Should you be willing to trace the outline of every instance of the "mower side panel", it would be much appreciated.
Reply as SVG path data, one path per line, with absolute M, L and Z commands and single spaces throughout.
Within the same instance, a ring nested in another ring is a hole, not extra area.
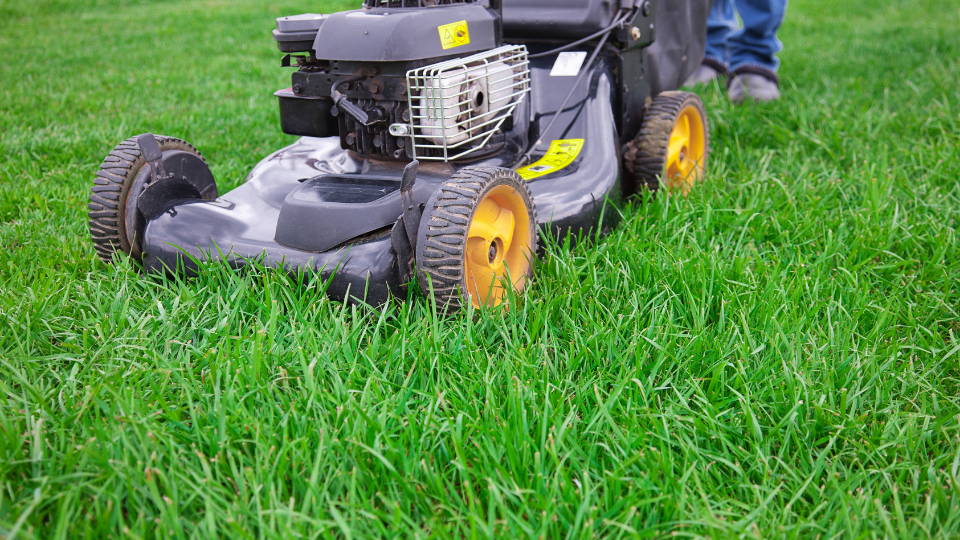
M 632 140 L 639 132 L 643 119 L 643 114 L 646 104 L 646 100 L 651 97 L 650 80 L 646 72 L 647 67 L 646 63 L 647 57 L 644 49 L 634 48 L 620 53 L 618 57 L 619 61 L 619 72 L 621 76 L 620 97 L 618 103 L 621 114 L 617 115 L 619 120 L 619 131 L 621 144 L 625 144 Z
M 616 209 L 621 200 L 620 181 L 620 147 L 614 106 L 618 98 L 615 85 L 618 56 L 609 50 L 598 58 L 558 120 L 547 134 L 540 133 L 549 123 L 569 91 L 576 77 L 551 77 L 550 72 L 556 56 L 531 60 L 531 142 L 544 137 L 539 151 L 531 157 L 534 162 L 543 155 L 552 140 L 569 139 L 584 139 L 584 144 L 577 158 L 565 168 L 529 181 L 541 228 L 561 240 L 568 233 L 574 236 L 605 231 L 616 225 L 620 214 Z

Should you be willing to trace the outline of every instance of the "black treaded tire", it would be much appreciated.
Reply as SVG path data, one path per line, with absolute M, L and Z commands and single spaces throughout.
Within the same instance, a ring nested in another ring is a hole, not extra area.
M 131 186 L 139 173 L 146 163 L 134 136 L 120 143 L 106 156 L 95 177 L 88 203 L 88 226 L 98 257 L 105 262 L 111 263 L 115 252 L 122 252 L 129 255 L 139 263 L 141 259 L 140 239 L 134 237 L 132 244 L 128 235 L 125 216 L 127 196 Z M 188 143 L 178 138 L 154 135 L 162 151 L 178 150 L 191 153 L 203 159 L 198 150 Z
M 432 289 L 433 298 L 438 308 L 451 314 L 466 307 L 471 302 L 465 269 L 467 236 L 478 206 L 485 196 L 500 185 L 514 187 L 526 208 L 528 220 L 530 257 L 535 257 L 538 249 L 538 236 L 537 217 L 532 195 L 526 182 L 512 169 L 493 167 L 467 167 L 461 169 L 439 187 L 425 205 L 417 236 L 416 260 L 419 286 L 425 297 L 430 298 Z M 521 287 L 525 286 L 532 274 L 532 263 L 527 270 Z
M 699 96 L 691 92 L 679 91 L 666 91 L 655 96 L 645 110 L 640 132 L 625 148 L 624 157 L 625 176 L 624 195 L 632 195 L 645 186 L 651 191 L 656 192 L 661 186 L 661 181 L 665 172 L 670 137 L 679 115 L 688 105 L 696 108 L 702 120 L 704 140 L 702 167 L 705 171 L 709 154 L 709 129 L 705 108 Z

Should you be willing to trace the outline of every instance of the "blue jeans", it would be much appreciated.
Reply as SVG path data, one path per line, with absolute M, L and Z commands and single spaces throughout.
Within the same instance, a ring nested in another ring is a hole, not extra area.
M 708 30 L 705 57 L 725 67 L 732 72 L 745 68 L 759 68 L 775 74 L 779 65 L 779 60 L 775 55 L 782 50 L 782 43 L 777 39 L 776 35 L 785 15 L 787 0 L 713 0 L 713 6 L 708 18 Z M 737 23 L 737 13 L 743 23 L 742 29 Z

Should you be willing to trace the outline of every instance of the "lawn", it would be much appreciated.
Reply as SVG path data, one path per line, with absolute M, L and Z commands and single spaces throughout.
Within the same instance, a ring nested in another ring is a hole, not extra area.
M 732 107 L 718 86 L 698 90 L 707 104 L 713 139 L 709 177 L 691 194 L 628 204 L 621 227 L 597 243 L 551 246 L 530 289 L 508 313 L 437 318 L 420 297 L 371 310 L 327 301 L 315 281 L 302 286 L 275 270 L 236 272 L 215 266 L 193 281 L 144 279 L 129 265 L 98 262 L 86 230 L 86 197 L 101 159 L 119 140 L 146 131 L 183 137 L 204 152 L 223 191 L 237 186 L 257 160 L 295 139 L 280 132 L 274 91 L 290 83 L 269 32 L 277 15 L 348 8 L 356 2 L 232 1 L 0 0 L 0 538 L 372 538 L 622 538 L 666 536 L 732 538 L 956 538 L 960 533 L 960 318 L 960 4 L 955 0 L 792 0 L 782 32 L 782 101 L 770 104 Z

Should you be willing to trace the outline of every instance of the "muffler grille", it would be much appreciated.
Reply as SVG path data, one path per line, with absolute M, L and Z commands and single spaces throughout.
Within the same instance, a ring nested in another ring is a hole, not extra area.
M 480 150 L 485 146 L 530 90 L 530 73 L 526 47 L 521 45 L 510 45 L 468 57 L 446 61 L 407 72 L 407 79 L 410 119 L 407 135 L 412 142 L 413 157 L 422 160 L 451 161 Z M 390 132 L 396 133 L 400 126 L 393 125 Z

